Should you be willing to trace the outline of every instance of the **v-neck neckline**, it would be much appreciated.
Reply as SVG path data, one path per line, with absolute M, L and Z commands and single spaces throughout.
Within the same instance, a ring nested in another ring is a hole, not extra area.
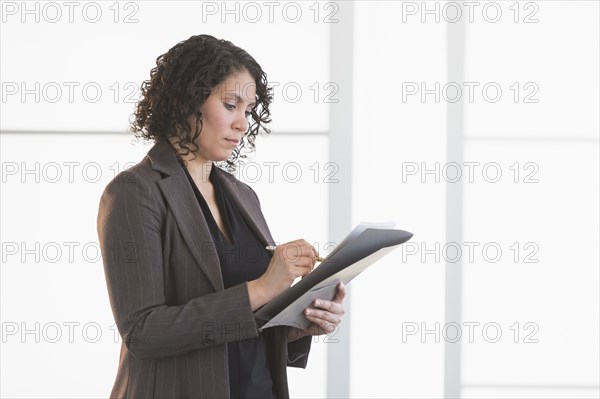
M 218 167 L 213 164 L 209 176 L 209 181 L 212 183 L 216 201 L 216 205 L 223 221 L 224 227 L 229 235 L 229 239 L 221 229 L 216 221 L 208 203 L 202 194 L 186 167 L 182 163 L 182 166 L 191 184 L 196 195 L 201 200 L 201 206 L 204 216 L 208 218 L 207 223 L 211 229 L 216 229 L 221 240 L 226 245 L 234 245 L 235 243 L 231 229 L 231 224 L 229 218 L 227 206 L 223 197 L 222 188 L 218 177 L 213 168 Z

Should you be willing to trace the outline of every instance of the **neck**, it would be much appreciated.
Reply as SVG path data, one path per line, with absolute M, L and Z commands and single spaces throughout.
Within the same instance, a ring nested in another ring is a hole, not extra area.
M 186 167 L 189 173 L 194 177 L 200 178 L 200 181 L 205 182 L 209 182 L 209 176 L 211 172 L 213 164 L 212 161 L 206 160 L 198 153 L 194 156 L 191 152 L 185 155 L 181 154 L 182 150 L 178 143 L 175 143 L 175 140 L 173 138 L 169 138 L 172 147 L 177 156 L 183 160 Z

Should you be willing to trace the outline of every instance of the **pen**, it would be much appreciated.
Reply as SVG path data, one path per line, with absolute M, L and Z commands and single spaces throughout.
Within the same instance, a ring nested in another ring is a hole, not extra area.
M 273 245 L 268 245 L 270 246 L 266 246 L 266 250 L 271 251 L 269 252 L 274 252 L 277 246 Z M 321 262 L 323 262 L 324 258 L 320 256 L 317 255 L 316 257 L 316 261 Z

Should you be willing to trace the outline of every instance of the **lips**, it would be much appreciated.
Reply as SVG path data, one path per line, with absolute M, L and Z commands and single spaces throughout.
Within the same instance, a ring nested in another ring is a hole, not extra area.
M 240 140 L 234 139 L 228 139 L 226 138 L 225 140 L 232 144 L 237 146 L 240 142 Z

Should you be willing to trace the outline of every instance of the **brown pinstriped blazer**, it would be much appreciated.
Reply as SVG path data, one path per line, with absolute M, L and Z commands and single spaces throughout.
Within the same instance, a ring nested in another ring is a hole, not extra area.
M 121 351 L 116 379 L 111 394 L 111 398 L 229 398 L 227 342 L 257 337 L 258 332 L 250 305 L 246 283 L 224 289 L 219 262 L 207 224 L 187 177 L 167 141 L 158 141 L 138 164 L 120 173 L 107 185 L 100 199 L 97 227 L 109 297 L 116 324 L 122 338 Z M 309 336 L 288 344 L 285 327 L 276 327 L 265 330 L 267 342 L 267 356 L 278 397 L 288 397 L 286 366 L 306 367 L 311 340 Z M 261 210 L 258 198 L 253 190 L 230 174 L 217 168 L 217 178 L 221 179 L 223 188 L 229 191 L 246 221 L 265 245 L 274 243 Z

